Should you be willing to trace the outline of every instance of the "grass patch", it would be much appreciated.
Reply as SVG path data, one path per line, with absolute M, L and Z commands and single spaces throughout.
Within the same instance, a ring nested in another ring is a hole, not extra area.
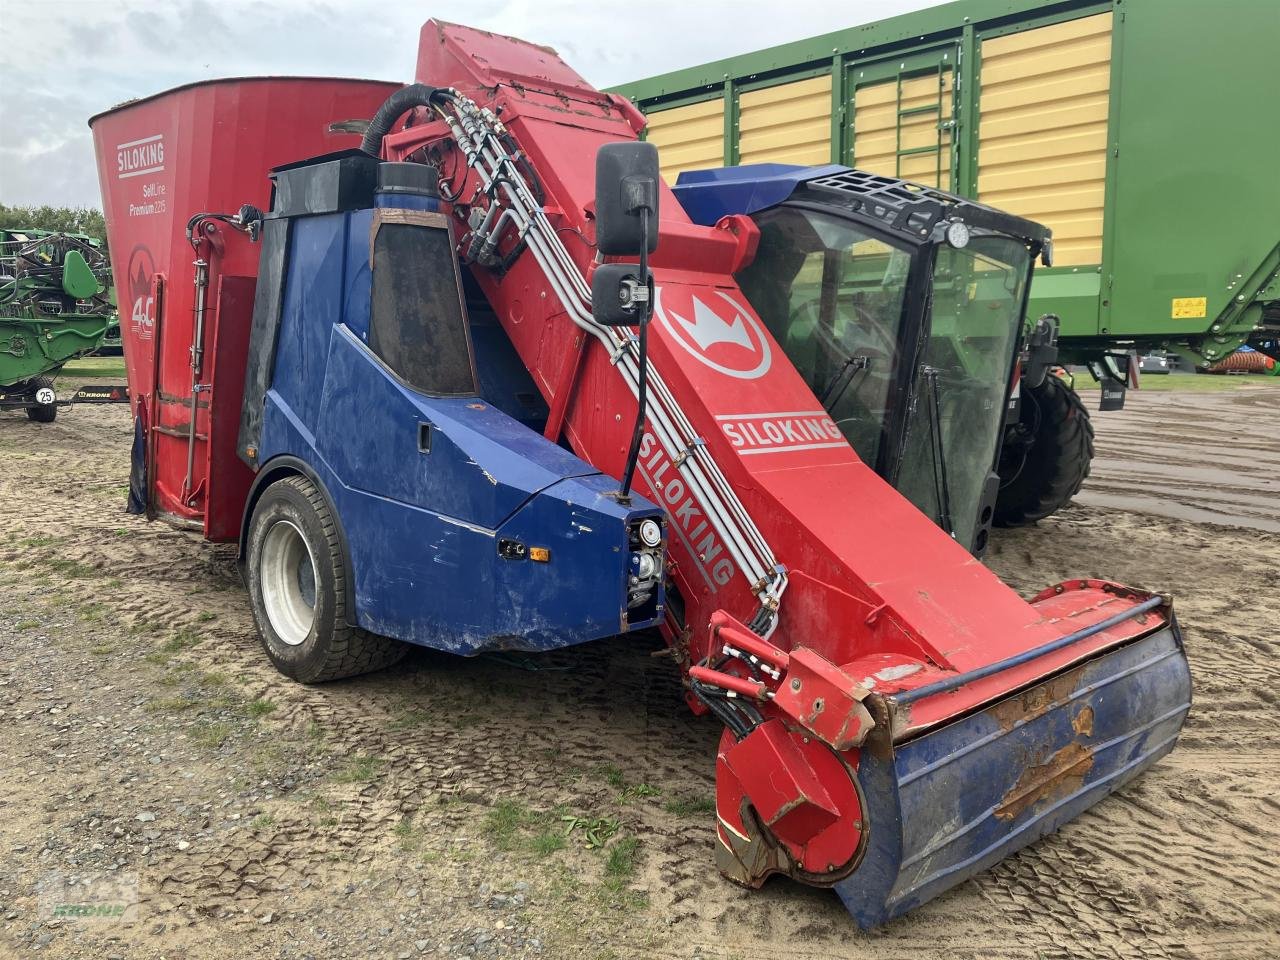
M 127 374 L 123 357 L 88 357 L 70 361 L 64 365 L 59 376 L 60 378 L 79 377 L 124 378 Z
M 183 696 L 148 701 L 144 708 L 147 713 L 182 713 L 196 708 L 202 705 L 202 701 Z
M 680 797 L 668 801 L 664 806 L 665 811 L 673 815 L 682 816 L 704 815 L 714 813 L 716 809 L 716 803 L 713 798 L 701 797 Z
M 35 629 L 41 625 L 41 620 L 28 618 L 17 622 L 15 629 L 19 631 L 27 631 Z
M 621 801 L 625 803 L 640 799 L 645 799 L 660 796 L 660 790 L 644 783 L 626 786 L 622 791 L 620 797 Z
M 603 780 L 610 786 L 620 790 L 626 787 L 626 782 L 622 769 L 615 765 L 610 764 L 599 767 L 599 773 Z
M 188 731 L 189 738 L 199 746 L 215 749 L 219 748 L 233 734 L 233 728 L 230 723 L 218 721 L 219 722 L 199 722 Z
M 77 560 L 69 558 L 56 557 L 47 560 L 48 565 L 52 571 L 69 579 L 85 579 L 100 576 L 101 572 L 95 567 Z
M 172 637 L 161 646 L 161 652 L 173 654 L 194 647 L 199 643 L 200 639 L 196 632 L 189 628 L 184 627 L 177 630 Z
M 514 848 L 518 829 L 530 817 L 527 809 L 517 802 L 509 800 L 499 800 L 491 808 L 485 819 L 484 830 L 499 849 L 508 850 Z
M 409 852 L 417 851 L 420 847 L 423 839 L 423 831 L 414 821 L 412 816 L 406 816 L 397 823 L 393 830 L 399 848 L 404 851 Z
M 529 840 L 529 848 L 533 853 L 544 857 L 567 847 L 567 839 L 563 831 L 555 829 L 547 829 L 536 834 Z
M 97 656 L 108 656 L 116 651 L 116 647 L 109 644 L 104 644 L 90 648 L 90 654 Z
M 638 838 L 630 836 L 623 836 L 609 848 L 605 865 L 606 881 L 611 887 L 618 889 L 625 885 L 633 876 L 636 869 L 640 845 Z
M 167 672 L 158 679 L 159 684 L 166 686 L 175 686 L 199 679 L 197 669 L 194 664 L 179 662 L 172 665 Z
M 79 617 L 82 621 L 91 623 L 102 620 L 106 614 L 107 609 L 105 604 L 98 602 L 93 602 L 81 606 L 79 610 Z
M 216 614 L 210 611 L 203 611 L 197 615 L 197 622 L 206 623 L 214 621 L 216 618 Z
M 333 774 L 332 778 L 334 782 L 343 784 L 366 783 L 372 780 L 377 774 L 384 762 L 381 758 L 369 755 L 356 755 L 348 763 Z
M 1199 393 L 1222 393 L 1255 387 L 1280 389 L 1280 379 L 1273 376 L 1217 374 L 1174 374 L 1163 375 L 1141 374 L 1139 393 L 1152 392 Z M 1100 385 L 1085 371 L 1075 376 L 1075 389 L 1079 392 L 1100 390 Z
M 256 699 L 248 704 L 245 709 L 246 714 L 253 719 L 257 719 L 265 716 L 276 710 L 276 704 L 268 700 L 262 699 Z
M 257 829 L 269 828 L 275 824 L 275 818 L 273 814 L 268 813 L 264 813 L 255 817 L 251 822 L 251 826 Z
M 534 811 L 515 800 L 497 800 L 490 809 L 484 820 L 483 830 L 497 848 L 506 851 L 519 851 L 542 858 L 568 847 L 570 834 L 578 827 L 594 822 L 568 815 L 564 806 L 558 806 L 550 811 Z
M 425 724 L 430 717 L 421 707 L 411 707 L 399 710 L 391 721 L 387 725 L 389 730 L 401 730 L 417 728 Z
M 338 818 L 334 813 L 333 803 L 325 796 L 317 794 L 308 801 L 308 806 L 317 816 L 316 823 L 321 826 L 332 826 L 338 824 Z

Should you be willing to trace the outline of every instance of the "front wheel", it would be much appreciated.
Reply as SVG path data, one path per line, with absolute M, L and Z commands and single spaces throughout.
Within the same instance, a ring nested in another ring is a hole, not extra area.
M 268 486 L 253 509 L 247 544 L 247 570 L 251 606 L 262 642 L 270 659 L 283 674 L 304 683 L 315 683 L 370 672 L 394 664 L 408 652 L 404 643 L 371 634 L 348 624 L 346 564 L 336 522 L 318 489 L 303 476 L 292 476 Z
M 1019 423 L 1007 429 L 999 464 L 1000 486 L 994 517 L 995 525 L 1006 527 L 1029 524 L 1049 516 L 1070 502 L 1089 475 L 1094 451 L 1094 433 L 1088 411 L 1073 388 L 1058 376 L 1049 374 L 1038 388 L 1023 385 Z

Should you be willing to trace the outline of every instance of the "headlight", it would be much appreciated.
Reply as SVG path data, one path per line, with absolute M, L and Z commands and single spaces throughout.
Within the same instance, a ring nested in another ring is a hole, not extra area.
M 965 223 L 961 221 L 956 220 L 950 222 L 946 228 L 945 233 L 945 238 L 950 245 L 957 249 L 966 247 L 970 240 L 970 233 L 969 229 Z
M 657 570 L 657 561 L 653 555 L 648 553 L 643 553 L 638 555 L 637 575 L 640 580 L 647 580 L 653 578 Z
M 655 547 L 659 545 L 661 541 L 661 529 L 659 525 L 655 520 L 649 519 L 645 519 L 639 524 L 638 535 L 640 540 L 646 547 Z

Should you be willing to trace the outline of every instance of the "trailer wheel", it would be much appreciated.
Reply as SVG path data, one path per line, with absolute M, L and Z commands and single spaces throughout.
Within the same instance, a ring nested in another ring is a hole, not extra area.
M 999 473 L 1001 481 L 994 517 L 995 525 L 1006 527 L 1029 524 L 1049 516 L 1070 502 L 1088 476 L 1094 452 L 1094 433 L 1089 414 L 1077 393 L 1062 378 L 1049 374 L 1038 388 L 1023 387 L 1019 422 L 1007 431 L 1000 458 Z
M 314 683 L 357 675 L 383 668 L 400 660 L 408 650 L 406 644 L 350 626 L 344 556 L 336 523 L 317 487 L 304 477 L 292 476 L 269 485 L 256 504 L 251 518 L 247 546 L 248 584 L 253 614 L 267 655 L 282 673 L 303 683 Z
M 36 402 L 34 405 L 26 407 L 27 416 L 33 421 L 40 423 L 49 423 L 54 421 L 57 415 L 56 396 L 53 379 L 49 377 L 38 377 L 30 382 L 31 393 Z

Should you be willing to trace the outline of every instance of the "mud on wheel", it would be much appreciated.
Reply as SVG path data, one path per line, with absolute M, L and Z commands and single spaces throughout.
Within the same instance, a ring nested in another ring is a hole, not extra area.
M 1088 412 L 1074 389 L 1057 375 L 1049 374 L 1038 387 L 1022 386 L 1019 423 L 1007 429 L 999 464 L 1000 485 L 994 520 L 997 526 L 1016 526 L 1032 523 L 1051 515 L 1069 502 L 1089 475 L 1094 451 L 1094 433 Z
M 347 594 L 346 562 L 336 523 L 318 489 L 305 477 L 293 476 L 269 485 L 254 507 L 246 545 L 248 584 L 253 614 L 266 652 L 279 671 L 300 682 L 313 683 L 357 675 L 386 667 L 402 658 L 408 649 L 406 644 L 362 631 L 348 623 L 351 599 Z

